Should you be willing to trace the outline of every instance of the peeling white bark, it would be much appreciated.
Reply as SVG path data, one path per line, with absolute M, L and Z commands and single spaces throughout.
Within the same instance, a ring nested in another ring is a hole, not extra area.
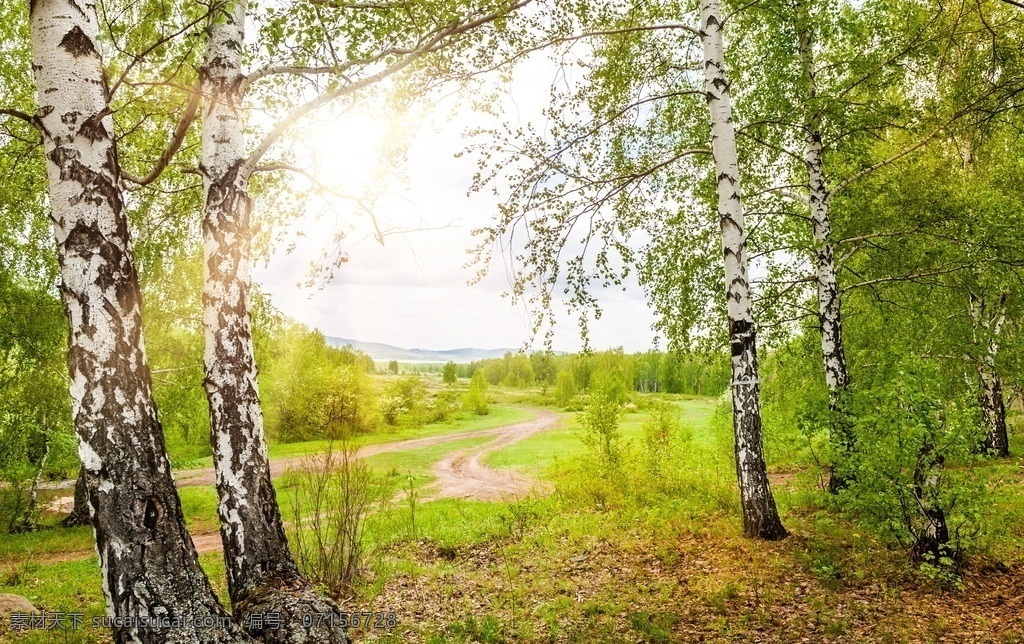
M 230 595 L 237 615 L 271 611 L 282 612 L 282 630 L 251 632 L 265 642 L 300 642 L 347 643 L 340 619 L 325 619 L 325 614 L 339 612 L 335 604 L 318 596 L 300 574 L 290 553 L 272 481 L 259 396 L 250 315 L 250 216 L 253 205 L 248 193 L 243 115 L 244 79 L 241 60 L 247 0 L 235 0 L 227 2 L 210 23 L 201 89 L 204 96 L 201 167 L 204 177 L 204 205 L 203 222 L 205 270 L 204 307 L 206 389 L 210 412 L 221 529 Z
M 732 364 L 731 384 L 737 473 L 741 496 L 745 532 L 748 536 L 765 539 L 780 539 L 788 534 L 780 521 L 766 471 L 762 440 L 756 341 L 756 326 L 751 311 L 740 177 L 728 83 L 724 65 L 721 10 L 719 0 L 702 0 L 700 33 L 704 54 L 705 90 L 711 122 L 712 150 L 716 168 L 718 207 L 721 226 Z
M 805 84 L 804 161 L 808 176 L 809 203 L 815 247 L 815 262 L 818 298 L 818 314 L 822 355 L 831 416 L 830 436 L 837 453 L 849 452 L 853 442 L 843 404 L 850 382 L 842 337 L 841 297 L 838 285 L 830 218 L 830 199 L 824 167 L 822 138 L 820 132 L 820 115 L 817 104 L 817 90 L 813 51 L 812 27 L 805 2 L 799 0 L 794 3 L 799 53 Z M 829 484 L 830 491 L 837 492 L 848 484 L 846 477 L 839 474 L 833 463 Z
M 108 616 L 137 620 L 165 616 L 190 624 L 174 629 L 128 624 L 114 629 L 115 642 L 248 642 L 223 611 L 198 563 L 196 551 L 188 534 L 171 476 L 152 394 L 141 324 L 141 299 L 122 198 L 121 181 L 101 57 L 96 43 L 97 25 L 95 6 L 91 0 L 33 0 L 30 4 L 33 57 L 55 235 L 61 276 L 61 293 L 69 322 L 69 365 L 73 412 Z M 206 620 L 211 628 L 193 620 Z

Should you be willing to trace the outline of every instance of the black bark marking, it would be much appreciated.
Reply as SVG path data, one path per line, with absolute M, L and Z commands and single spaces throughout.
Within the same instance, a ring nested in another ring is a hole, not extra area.
M 84 32 L 80 27 L 76 25 L 68 32 L 60 42 L 59 46 L 64 49 L 73 56 L 77 58 L 85 56 L 98 56 L 98 53 L 92 40 Z
M 747 344 L 747 340 L 751 335 L 752 323 L 745 320 L 738 320 L 728 319 L 731 351 L 731 354 L 734 358 L 743 354 Z
M 101 249 L 105 242 L 103 236 L 95 225 L 90 225 L 80 221 L 77 222 L 68 235 L 64 245 L 67 252 L 81 257 L 86 260 L 91 259 L 93 255 Z
M 163 508 L 158 498 L 151 496 L 147 499 L 144 513 L 143 522 L 144 526 L 151 531 L 155 531 L 160 520 L 164 514 Z
M 109 139 L 110 135 L 103 121 L 105 114 L 97 114 L 85 120 L 79 130 L 79 134 L 94 143 L 100 141 Z

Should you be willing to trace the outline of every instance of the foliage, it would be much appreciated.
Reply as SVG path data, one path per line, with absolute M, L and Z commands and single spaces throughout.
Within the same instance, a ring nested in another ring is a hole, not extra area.
M 673 405 L 660 400 L 650 407 L 650 416 L 643 424 L 643 445 L 646 458 L 646 466 L 649 473 L 655 476 L 663 474 L 674 465 L 672 461 L 678 456 L 678 450 L 692 439 L 692 429 L 682 424 L 678 416 L 678 409 Z
M 419 424 L 425 416 L 426 410 L 426 397 L 424 385 L 418 375 L 401 377 L 388 383 L 385 387 L 378 402 L 380 412 L 387 424 L 393 426 L 397 425 L 404 419 L 413 424 Z
M 587 446 L 602 470 L 607 474 L 615 474 L 619 472 L 623 461 L 623 446 L 619 428 L 619 421 L 621 414 L 621 407 L 618 401 L 607 393 L 599 391 L 590 394 L 582 410 L 578 415 L 578 421 L 582 429 L 581 439 Z
M 487 394 L 488 382 L 483 370 L 477 370 L 473 375 L 471 379 L 470 386 L 463 398 L 463 406 L 467 409 L 478 415 L 485 415 L 490 412 L 489 403 Z
M 322 334 L 292 322 L 284 322 L 272 346 L 274 354 L 264 369 L 261 386 L 270 434 L 283 442 L 338 438 L 373 429 L 370 382 L 365 372 L 366 366 L 360 355 L 348 348 L 339 349 L 327 345 Z
M 442 373 L 442 379 L 445 384 L 450 385 L 455 383 L 458 377 L 457 372 L 457 365 L 453 362 L 450 361 L 444 365 Z
M 965 556 L 984 542 L 988 505 L 986 501 L 986 477 L 978 468 L 981 458 L 976 452 L 979 436 L 978 418 L 969 401 L 948 399 L 941 392 L 936 370 L 925 363 L 903 362 L 893 374 L 894 379 L 883 388 L 860 392 L 856 398 L 855 449 L 847 461 L 840 461 L 838 467 L 850 474 L 851 485 L 840 493 L 837 502 L 864 522 L 895 540 L 919 561 L 938 569 L 953 570 Z
M 575 379 L 572 373 L 567 370 L 563 370 L 558 372 L 555 383 L 554 394 L 556 404 L 560 407 L 567 408 L 577 395 L 577 388 Z

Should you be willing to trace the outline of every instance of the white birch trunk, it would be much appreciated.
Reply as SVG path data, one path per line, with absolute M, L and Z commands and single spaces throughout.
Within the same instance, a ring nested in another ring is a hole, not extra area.
M 69 367 L 74 420 L 109 616 L 128 620 L 181 620 L 180 628 L 148 628 L 135 623 L 114 628 L 115 642 L 224 642 L 249 641 L 225 614 L 198 562 L 197 553 L 186 530 L 155 408 L 141 326 L 141 298 L 122 198 L 120 171 L 108 106 L 108 92 L 97 41 L 97 16 L 93 0 L 32 0 L 30 11 L 33 57 L 55 235 L 62 283 L 60 289 L 69 322 Z
M 823 153 L 814 65 L 812 29 L 805 2 L 796 2 L 795 7 L 799 44 L 799 54 L 805 82 L 807 115 L 804 125 L 804 161 L 808 176 L 809 203 L 815 252 L 816 279 L 818 288 L 818 313 L 823 361 L 831 415 L 830 435 L 836 452 L 841 456 L 851 450 L 853 441 L 843 403 L 849 389 L 850 381 L 842 338 L 841 300 L 834 257 L 829 207 L 830 197 L 824 170 Z M 848 484 L 847 477 L 839 474 L 833 463 L 829 484 L 830 491 L 837 492 Z
M 347 642 L 341 620 L 324 617 L 339 612 L 336 605 L 321 597 L 301 576 L 289 549 L 271 477 L 258 386 L 250 317 L 250 217 L 252 206 L 244 163 L 246 157 L 242 103 L 244 97 L 242 59 L 247 0 L 227 2 L 210 23 L 202 80 L 204 95 L 201 168 L 204 176 L 205 202 L 203 217 L 205 273 L 204 306 L 206 390 L 209 404 L 222 537 L 230 594 L 237 618 L 244 621 L 245 614 L 280 613 L 283 628 L 276 630 L 250 628 L 250 633 L 266 642 Z
M 998 353 L 998 341 L 1005 319 L 1005 294 L 1001 300 L 995 313 L 994 324 L 987 316 L 982 298 L 972 294 L 970 298 L 972 316 L 976 328 L 981 330 L 985 337 L 985 351 L 977 360 L 976 365 L 979 377 L 979 398 L 986 435 L 980 446 L 981 452 L 1003 457 L 1009 456 L 1009 441 L 1001 379 L 996 368 L 996 360 Z
M 779 539 L 788 535 L 779 518 L 767 475 L 763 449 L 756 343 L 756 328 L 752 314 L 747 274 L 746 241 L 734 125 L 732 121 L 728 80 L 725 72 L 721 12 L 719 0 L 702 0 L 700 33 L 705 59 L 705 86 L 711 122 L 712 149 L 717 177 L 718 210 L 721 224 L 732 366 L 731 388 L 732 394 L 736 465 L 742 504 L 745 534 L 763 539 Z

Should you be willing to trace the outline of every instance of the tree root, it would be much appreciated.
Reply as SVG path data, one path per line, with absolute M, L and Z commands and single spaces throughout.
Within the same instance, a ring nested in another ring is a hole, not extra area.
M 247 595 L 245 599 L 237 603 L 234 610 L 234 617 L 249 635 L 266 644 L 350 644 L 344 625 L 348 623 L 341 610 L 335 602 L 321 595 L 311 584 L 300 578 L 283 579 L 275 576 Z

